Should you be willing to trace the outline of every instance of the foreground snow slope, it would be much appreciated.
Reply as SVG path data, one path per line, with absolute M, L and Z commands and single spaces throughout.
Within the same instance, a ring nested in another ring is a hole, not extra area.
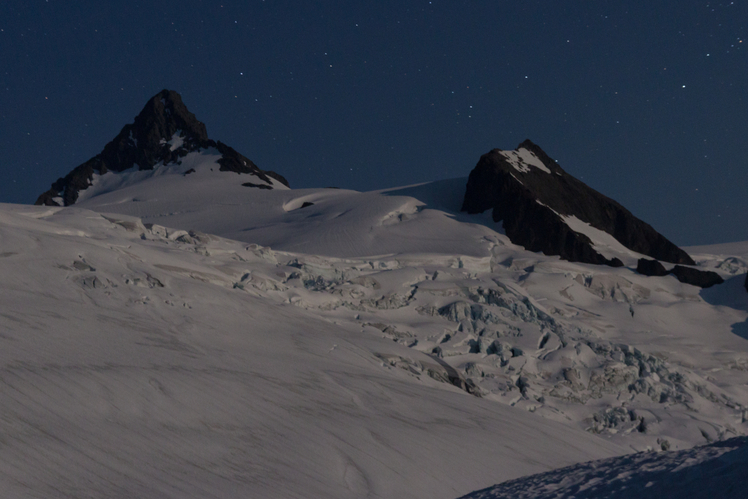
M 711 499 L 741 499 L 746 497 L 746 486 L 748 455 L 748 437 L 739 437 L 687 450 L 662 453 L 641 453 L 582 464 L 515 480 L 467 495 L 460 499 L 549 499 L 574 498 L 578 499 L 623 498 L 657 499 L 666 498 Z
M 0 205 L 0 273 L 3 277 L 0 319 L 0 487 L 4 498 L 131 497 L 325 497 L 454 497 L 502 480 L 626 452 L 608 440 L 516 408 L 472 396 L 448 382 L 445 367 L 437 359 L 394 341 L 355 317 L 367 312 L 324 306 L 333 290 L 315 291 L 325 280 L 305 281 L 310 268 L 325 274 L 336 286 L 365 294 L 375 279 L 382 287 L 401 286 L 386 279 L 411 281 L 422 274 L 402 265 L 398 275 L 392 261 L 318 260 L 301 265 L 297 256 L 206 235 L 143 225 L 136 219 L 100 214 L 81 209 Z M 337 267 L 339 280 L 323 269 Z M 363 306 L 373 315 L 381 309 Z

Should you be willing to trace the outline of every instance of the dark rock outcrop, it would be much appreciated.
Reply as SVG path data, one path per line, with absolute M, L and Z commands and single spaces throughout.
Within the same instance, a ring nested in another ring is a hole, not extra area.
M 288 186 L 286 179 L 274 172 L 261 170 L 250 160 L 225 144 L 208 139 L 205 125 L 187 109 L 178 93 L 170 90 L 163 90 L 150 99 L 133 123 L 126 125 L 114 139 L 105 146 L 102 152 L 74 169 L 67 175 L 53 183 L 51 189 L 39 196 L 35 205 L 59 205 L 60 200 L 65 207 L 77 202 L 80 191 L 89 187 L 95 173 L 120 172 L 136 167 L 140 170 L 150 170 L 157 166 L 177 163 L 189 153 L 214 148 L 222 155 L 219 161 L 220 171 L 254 175 L 270 186 L 272 178 Z M 179 144 L 169 143 L 176 135 L 179 139 Z
M 723 278 L 718 274 L 712 271 L 704 271 L 688 267 L 677 265 L 669 271 L 658 261 L 654 260 L 643 259 L 638 259 L 637 272 L 643 275 L 650 276 L 660 276 L 673 275 L 681 282 L 701 287 L 702 288 L 707 288 L 724 282 Z M 746 285 L 748 289 L 748 279 Z
M 707 288 L 724 282 L 723 278 L 718 274 L 711 271 L 705 271 L 677 265 L 669 273 L 673 275 L 681 282 L 697 286 L 703 288 Z
M 246 183 L 242 183 L 242 186 L 263 189 L 272 189 L 272 187 L 266 184 L 259 184 L 248 182 L 244 182 Z
M 748 274 L 747 274 L 745 283 L 745 287 L 748 292 Z
M 668 271 L 659 261 L 655 260 L 650 260 L 642 258 L 638 260 L 637 269 L 636 269 L 638 273 L 647 276 L 663 276 L 668 275 Z
M 492 208 L 493 221 L 502 221 L 507 235 L 513 243 L 518 244 L 531 251 L 541 251 L 548 255 L 558 255 L 567 260 L 596 264 L 619 265 L 621 260 L 608 259 L 595 250 L 589 237 L 571 229 L 562 216 L 573 217 L 613 236 L 624 246 L 639 253 L 667 262 L 691 265 L 695 264 L 690 256 L 614 200 L 601 194 L 567 173 L 538 146 L 526 139 L 515 151 L 493 150 L 483 156 L 470 174 L 461 211 L 480 213 Z

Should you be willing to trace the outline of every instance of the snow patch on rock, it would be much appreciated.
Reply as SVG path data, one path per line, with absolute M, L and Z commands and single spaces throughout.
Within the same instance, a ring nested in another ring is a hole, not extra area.
M 516 170 L 522 173 L 526 173 L 531 171 L 530 166 L 534 167 L 546 173 L 550 174 L 551 170 L 532 152 L 524 148 L 520 148 L 514 151 L 510 150 L 504 151 L 500 153 Z

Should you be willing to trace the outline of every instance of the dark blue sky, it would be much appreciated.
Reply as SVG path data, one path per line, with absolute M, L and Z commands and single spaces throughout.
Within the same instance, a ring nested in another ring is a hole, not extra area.
M 365 190 L 468 175 L 482 153 L 494 148 L 511 149 L 527 137 L 537 143 L 568 172 L 621 203 L 679 245 L 748 240 L 748 6 L 746 2 L 622 1 L 379 0 L 375 2 L 250 0 L 236 1 L 124 1 L 2 0 L 0 8 L 0 202 L 32 203 L 53 181 L 96 154 L 140 111 L 147 99 L 165 87 L 179 91 L 189 109 L 206 124 L 210 138 L 228 143 L 263 168 L 282 172 L 294 187 L 341 187 Z

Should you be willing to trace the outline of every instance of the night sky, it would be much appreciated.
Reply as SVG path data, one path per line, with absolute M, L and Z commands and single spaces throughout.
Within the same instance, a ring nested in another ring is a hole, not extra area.
M 468 175 L 482 154 L 494 148 L 512 149 L 529 137 L 571 174 L 619 202 L 681 246 L 748 239 L 748 2 L 650 1 L 528 1 L 472 0 L 284 1 L 278 0 L 206 1 L 1 0 L 0 13 L 0 202 L 31 203 L 58 178 L 94 155 L 138 114 L 147 100 L 165 87 L 179 92 L 188 108 L 207 126 L 209 137 L 229 144 L 261 167 L 282 173 L 294 187 L 338 187 L 369 190 Z

